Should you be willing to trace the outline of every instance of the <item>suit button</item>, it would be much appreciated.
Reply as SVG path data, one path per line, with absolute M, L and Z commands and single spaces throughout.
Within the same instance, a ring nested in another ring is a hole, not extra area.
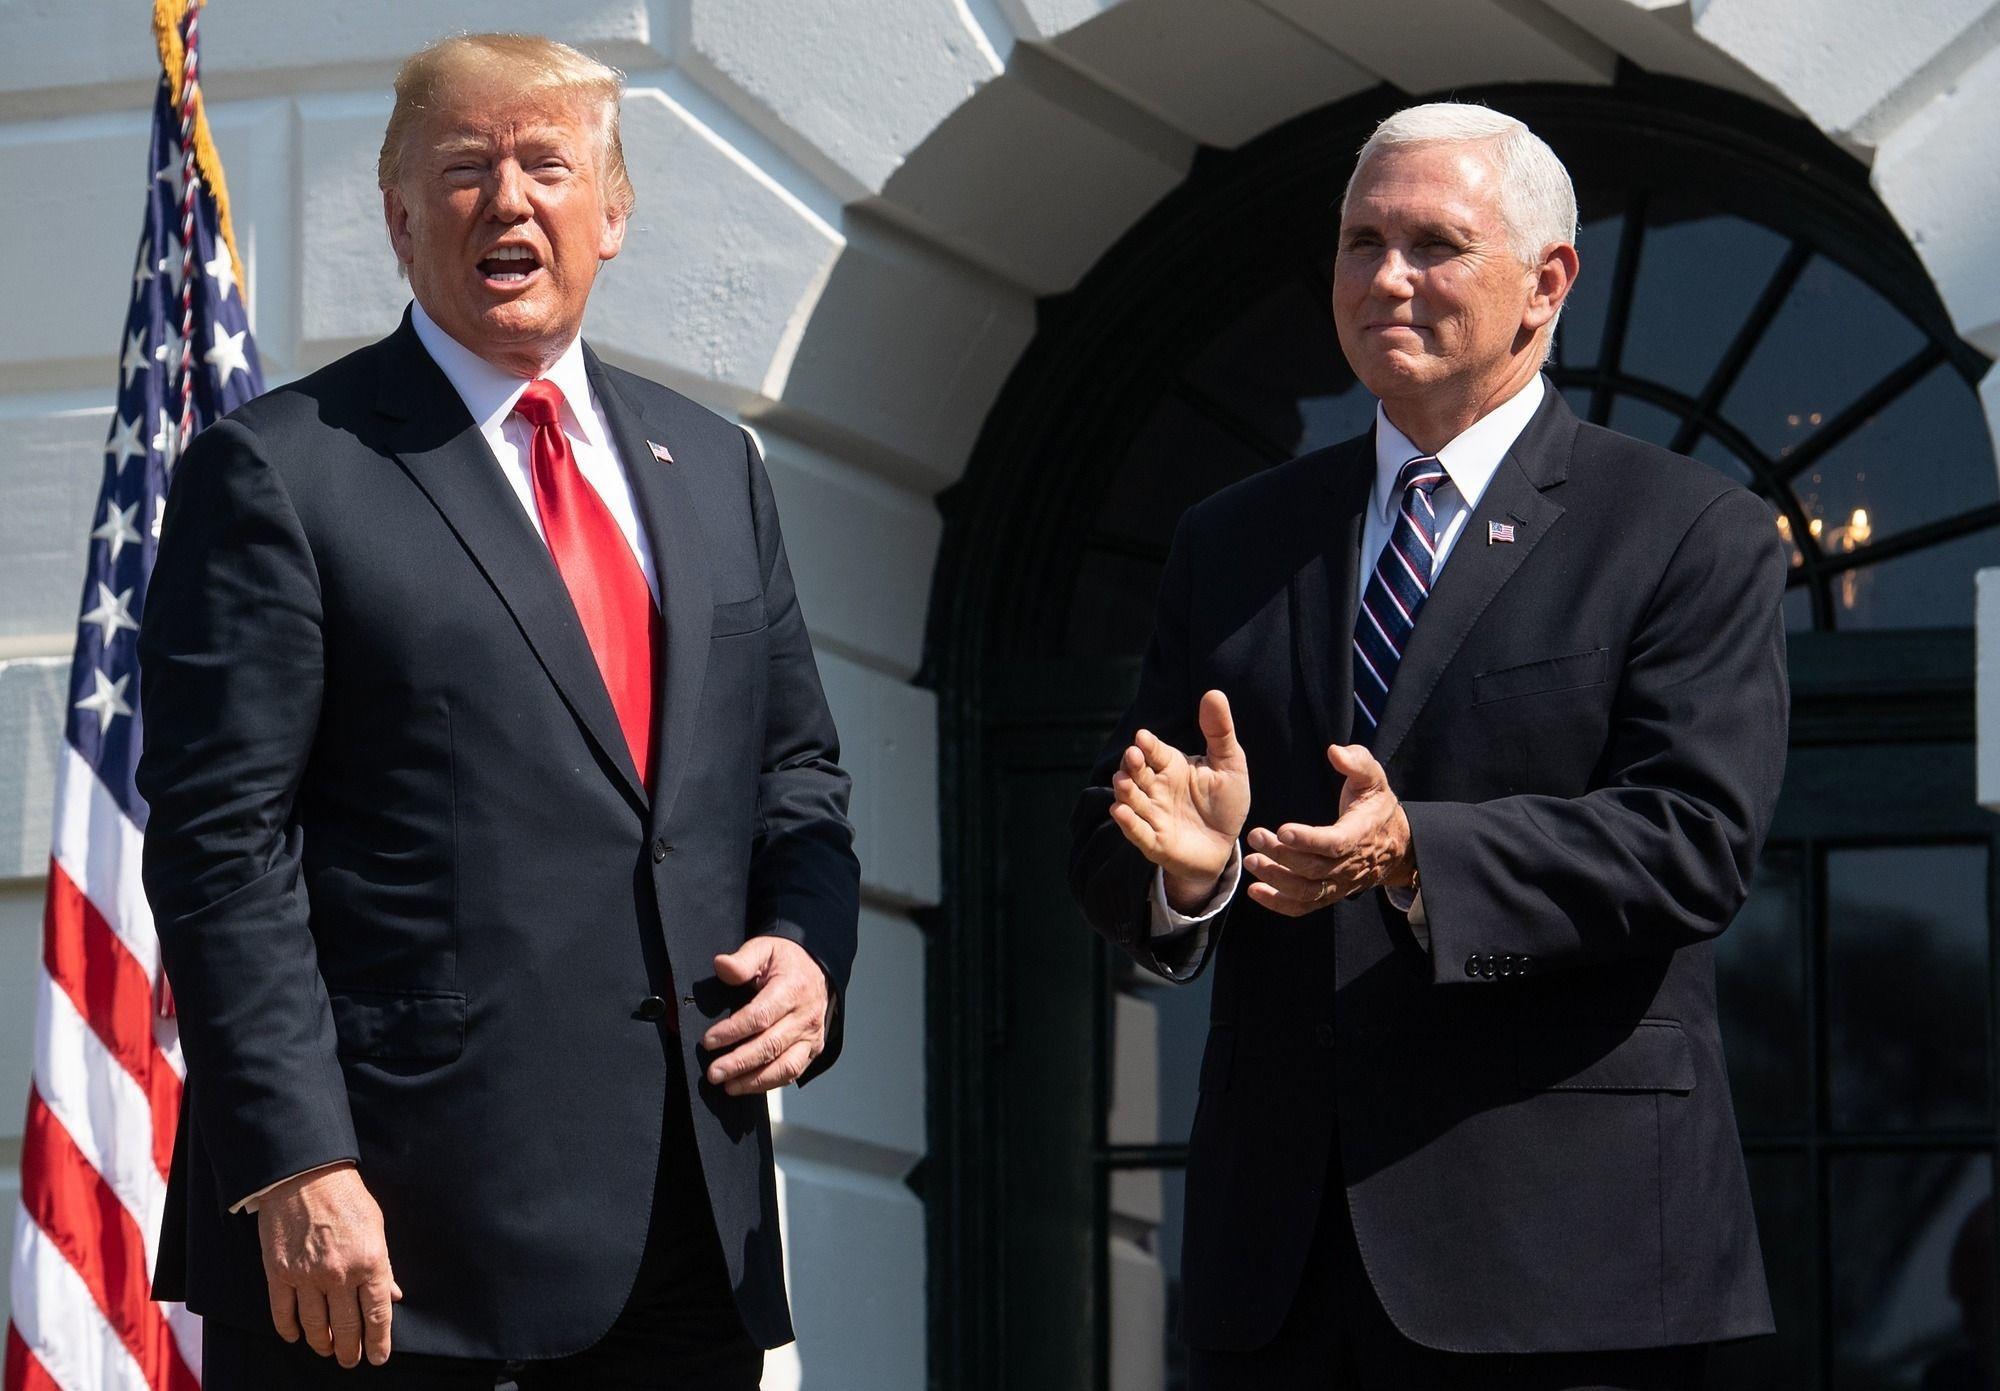
M 1505 954 L 1500 958 L 1499 975 L 1504 976 L 1512 976 L 1515 972 L 1515 966 L 1516 958 L 1511 954 Z
M 1481 958 L 1475 954 L 1467 959 L 1465 966 L 1465 972 L 1468 977 L 1478 977 Z
M 1321 1047 L 1332 1048 L 1335 1043 L 1335 1027 L 1329 1023 L 1320 1023 L 1316 1029 L 1316 1038 Z
M 650 995 L 640 1001 L 634 1011 L 634 1017 L 646 1021 L 657 1021 L 665 1017 L 669 1007 L 661 997 Z
M 657 838 L 652 843 L 651 852 L 652 860 L 656 863 L 662 863 L 673 848 L 662 838 Z
M 1530 968 L 1531 958 L 1527 956 L 1520 956 L 1517 961 L 1517 974 L 1526 974 Z

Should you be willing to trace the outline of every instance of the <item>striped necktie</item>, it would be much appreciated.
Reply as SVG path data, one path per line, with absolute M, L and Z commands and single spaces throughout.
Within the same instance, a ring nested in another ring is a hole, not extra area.
M 1436 550 L 1432 491 L 1448 477 L 1437 458 L 1425 456 L 1412 459 L 1400 471 L 1396 485 L 1398 507 L 1387 544 L 1383 547 L 1362 595 L 1354 631 L 1353 686 L 1356 713 L 1354 736 L 1358 742 L 1371 743 L 1386 705 L 1387 696 L 1420 611 L 1430 593 Z

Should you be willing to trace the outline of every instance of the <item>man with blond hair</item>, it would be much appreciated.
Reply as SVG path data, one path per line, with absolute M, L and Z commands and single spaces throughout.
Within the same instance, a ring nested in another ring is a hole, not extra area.
M 1718 1033 L 1712 944 L 1743 902 L 1779 790 L 1788 718 L 1780 601 L 1785 566 L 1768 505 L 1699 464 L 1579 421 L 1539 373 L 1578 266 L 1575 199 L 1561 162 L 1523 123 L 1480 107 L 1435 103 L 1390 116 L 1363 147 L 1342 205 L 1331 303 L 1342 351 L 1379 406 L 1372 433 L 1270 470 L 1190 509 L 1169 554 L 1139 692 L 1076 809 L 1071 884 L 1096 928 L 1149 969 L 1176 981 L 1216 968 L 1186 1182 L 1183 1321 L 1193 1391 L 1698 1390 L 1708 1344 L 1771 1331 L 1770 1310 Z
M 618 140 L 619 75 L 570 48 L 539 37 L 480 35 L 446 39 L 410 59 L 400 74 L 378 170 L 390 240 L 415 301 L 392 335 L 238 411 L 198 437 L 177 469 L 141 639 L 147 741 L 138 781 L 151 809 L 144 872 L 178 1006 L 189 1075 L 157 1272 L 158 1292 L 202 1313 L 208 1389 L 367 1385 L 435 1391 L 493 1387 L 742 1391 L 758 1384 L 764 1349 L 790 1340 L 765 1092 L 831 1065 L 856 937 L 858 886 L 843 774 L 760 455 L 746 432 L 669 390 L 603 364 L 578 335 L 598 268 L 619 252 L 634 199 Z

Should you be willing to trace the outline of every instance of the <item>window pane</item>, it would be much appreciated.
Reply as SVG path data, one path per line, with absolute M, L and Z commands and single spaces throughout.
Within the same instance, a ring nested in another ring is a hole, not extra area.
M 1835 623 L 1840 629 L 1969 626 L 1973 624 L 1974 574 L 1978 569 L 2000 564 L 2000 530 L 1988 529 L 1848 572 L 1837 580 L 1834 587 Z
M 1855 549 L 1916 525 L 1956 515 L 1992 502 L 2000 491 L 1986 419 L 1974 390 L 1949 366 L 1941 364 L 1792 483 L 1807 513 L 1840 532 L 1820 538 L 1829 553 Z
M 1827 855 L 1828 991 L 1831 1030 L 1830 1093 L 1833 1123 L 1841 1129 L 1975 1126 L 1987 1120 L 1988 1013 L 1992 990 L 1988 959 L 1987 852 L 1983 845 L 1852 849 Z
M 1810 631 L 1813 627 L 1810 595 L 1807 589 L 1801 586 L 1793 586 L 1785 591 L 1783 606 L 1787 631 Z
M 1172 1329 L 1168 1316 L 1167 1273 L 1161 1262 L 1152 1234 L 1131 1228 L 1116 1212 L 1114 1183 L 1114 1208 L 1110 1236 L 1110 1386 L 1113 1391 L 1153 1391 L 1166 1385 L 1166 1357 Z M 1159 1175 L 1148 1174 L 1157 1184 Z
M 1119 1233 L 1116 1221 L 1111 1245 L 1113 1290 L 1110 1307 L 1111 1379 L 1112 1391 L 1184 1391 L 1187 1385 L 1186 1349 L 1176 1336 L 1181 1302 L 1179 1213 L 1184 1199 L 1184 1174 L 1177 1168 L 1151 1175 L 1160 1183 L 1173 1222 L 1140 1241 Z
M 1806 1159 L 1795 1153 L 1750 1156 L 1748 1166 L 1758 1230 L 1777 1330 L 1774 1336 L 1718 1346 L 1708 1369 L 1707 1391 L 1803 1391 L 1812 1386 L 1817 1316 L 1812 1260 L 1814 1242 Z
M 1614 400 L 1608 424 L 1611 429 L 1663 447 L 1670 447 L 1683 419 L 1679 414 L 1637 397 L 1621 395 Z
M 1751 486 L 1754 474 L 1744 461 L 1713 435 L 1705 435 L 1698 438 L 1690 453 L 1692 457 L 1714 468 L 1746 486 Z
M 1992 1162 L 1990 1155 L 1916 1153 L 1837 1156 L 1830 1165 L 1834 1391 L 1888 1391 L 1893 1388 L 1951 1391 L 1993 1387 L 1992 1338 L 1993 1215 L 1991 1210 Z
M 1674 387 L 1697 398 L 1782 259 L 1789 243 L 1779 234 L 1736 217 L 1717 215 L 1656 222 L 1647 227 L 1641 251 L 1638 280 L 1621 364 L 1626 372 Z M 1655 215 L 1673 216 L 1673 209 L 1656 209 Z
M 1157 1100 L 1151 1111 L 1124 1121 L 1117 1120 L 1117 1097 L 1114 1091 L 1114 1121 L 1110 1134 L 1114 1143 L 1181 1144 L 1189 1139 L 1197 1100 L 1199 1072 L 1207 1036 L 1212 970 L 1187 985 L 1171 985 L 1149 975 L 1139 975 L 1135 969 L 1120 994 L 1119 1066 L 1113 1073 L 1115 1086 L 1149 1087 Z M 1134 1031 L 1131 1056 L 1124 1052 L 1129 1034 L 1122 1021 L 1137 1017 L 1134 1010 L 1143 1010 L 1152 1035 L 1140 1041 Z
M 1185 1386 L 1184 1354 L 1170 1336 L 1177 1320 L 1185 1186 L 1182 1169 L 1115 1172 L 1110 1178 L 1114 1219 L 1113 1264 L 1112 1337 L 1113 1387 L 1145 1391 Z M 1213 971 L 1182 987 L 1134 972 L 1125 979 L 1119 994 L 1108 1137 L 1116 1144 L 1185 1144 L 1191 1132 L 1207 1030 Z
M 1814 257 L 1774 319 L 1724 403 L 1724 414 L 1769 455 L 1781 458 L 1922 347 L 1925 337 L 1898 311 L 1850 273 L 1824 257 Z
M 1716 954 L 1717 988 L 1726 1055 L 1739 1124 L 1745 1135 L 1801 1132 L 1808 1124 L 1807 1038 L 1803 1014 L 1803 868 L 1797 848 L 1776 844 L 1767 849 L 1744 908 L 1718 940 Z
M 1589 367 L 1599 363 L 1603 329 L 1625 221 L 1622 211 L 1584 220 L 1577 245 L 1581 266 L 1579 275 L 1565 303 L 1557 330 L 1557 363 L 1570 367 Z

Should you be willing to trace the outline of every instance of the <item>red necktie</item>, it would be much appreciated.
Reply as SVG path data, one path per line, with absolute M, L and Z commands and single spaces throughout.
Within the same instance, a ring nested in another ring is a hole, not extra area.
M 655 662 L 661 634 L 660 614 L 634 552 L 606 505 L 580 472 L 559 420 L 564 397 L 554 382 L 539 380 L 529 383 L 513 410 L 532 426 L 531 472 L 535 502 L 555 564 L 570 594 L 644 786 L 651 789 Z

